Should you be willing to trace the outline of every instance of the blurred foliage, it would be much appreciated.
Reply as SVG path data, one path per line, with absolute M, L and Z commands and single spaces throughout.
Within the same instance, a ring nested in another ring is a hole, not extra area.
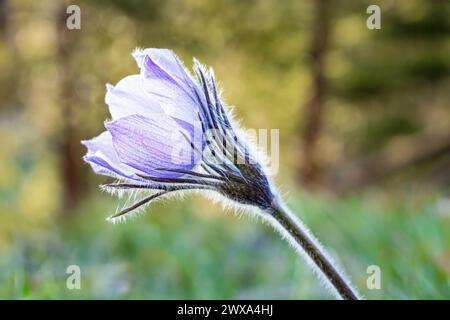
M 336 251 L 355 283 L 368 298 L 450 298 L 450 241 L 448 208 L 441 212 L 436 205 L 447 195 L 450 178 L 447 162 L 432 171 L 418 168 L 383 185 L 336 200 L 324 194 L 308 195 L 295 186 L 293 177 L 299 154 L 299 130 L 303 125 L 303 107 L 310 89 L 308 48 L 312 21 L 312 1 L 240 0 L 162 0 L 74 1 L 81 7 L 82 29 L 66 32 L 71 49 L 65 61 L 57 50 L 62 41 L 57 31 L 66 26 L 57 17 L 66 4 L 56 0 L 3 1 L 6 5 L 6 24 L 0 23 L 0 201 L 0 298 L 328 298 L 303 263 L 269 228 L 220 214 L 220 209 L 199 198 L 156 205 L 148 210 L 153 214 L 113 227 L 102 220 L 107 213 L 114 211 L 116 201 L 100 193 L 96 186 L 108 179 L 93 175 L 86 164 L 82 172 L 87 175 L 83 198 L 71 217 L 65 216 L 60 144 L 68 126 L 85 139 L 101 133 L 103 121 L 109 117 L 104 101 L 105 83 L 115 83 L 125 76 L 138 72 L 130 53 L 136 46 L 172 48 L 190 67 L 192 56 L 214 68 L 228 103 L 237 106 L 234 111 L 248 128 L 280 128 L 280 172 L 278 180 L 288 190 L 295 209 L 324 243 Z M 329 51 L 326 60 L 326 74 L 330 89 L 326 104 L 325 125 L 319 143 L 320 159 L 324 166 L 375 152 L 398 136 L 450 131 L 450 19 L 450 3 L 445 0 L 343 1 L 329 1 L 333 8 Z M 83 274 L 82 291 L 70 291 L 65 288 L 66 269 L 69 264 L 80 264 Z M 366 266 L 379 264 L 383 273 L 383 290 L 366 290 Z M 366 7 L 376 3 L 382 7 L 382 29 L 374 32 L 366 28 Z M 69 117 L 62 107 L 61 82 L 70 72 L 73 91 Z
M 3 250 L 0 265 L 0 296 L 10 298 L 76 299 L 87 298 L 101 298 L 172 299 L 181 298 L 204 299 L 280 299 L 331 298 L 318 284 L 313 274 L 285 243 L 270 228 L 246 219 L 239 219 L 231 215 L 224 215 L 218 207 L 205 206 L 206 210 L 198 211 L 199 205 L 207 201 L 202 199 L 175 201 L 171 206 L 153 205 L 148 215 L 137 217 L 124 224 L 112 225 L 104 222 L 105 210 L 113 211 L 115 206 L 106 195 L 85 203 L 79 210 L 80 214 L 69 224 L 33 224 L 33 232 L 15 232 L 20 228 L 31 229 L 24 220 L 19 226 L 10 216 L 2 216 L 2 227 L 9 226 L 15 231 L 8 234 L 2 233 L 2 238 L 13 241 Z M 309 196 L 298 196 L 292 203 L 293 207 L 340 260 L 366 298 L 401 299 L 444 299 L 450 297 L 450 233 L 450 210 L 448 204 L 445 210 L 436 204 L 436 197 L 419 198 L 404 192 L 396 200 L 380 195 L 351 197 L 340 201 Z M 366 268 L 373 264 L 380 266 L 382 273 L 382 290 L 368 290 L 366 286 Z M 82 278 L 81 290 L 68 290 L 65 285 L 67 277 L 66 268 L 72 264 L 80 265 Z

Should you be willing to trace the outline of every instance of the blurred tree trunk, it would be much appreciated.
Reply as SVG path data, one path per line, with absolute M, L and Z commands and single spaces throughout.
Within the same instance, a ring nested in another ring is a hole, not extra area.
M 6 38 L 7 28 L 7 21 L 8 17 L 9 5 L 8 0 L 0 0 L 0 32 L 2 36 Z
M 299 173 L 300 178 L 305 185 L 310 186 L 318 181 L 320 174 L 320 166 L 317 160 L 316 150 L 322 127 L 324 108 L 324 104 L 326 96 L 327 86 L 324 69 L 325 65 L 325 57 L 328 44 L 329 30 L 329 15 L 331 2 L 327 0 L 313 0 L 314 11 L 313 30 L 311 36 L 310 52 L 311 78 L 311 96 L 305 107 L 305 115 L 300 117 L 305 120 L 302 135 L 301 157 Z
M 19 26 L 14 24 L 14 19 L 10 17 L 15 14 L 13 11 L 10 0 L 0 0 L 0 42 L 5 45 L 6 55 L 2 58 L 7 59 L 9 67 L 6 75 L 4 74 L 0 76 L 2 84 L 3 97 L 5 103 L 0 104 L 0 110 L 5 109 L 15 110 L 16 111 L 23 106 L 21 95 L 22 93 L 21 82 L 24 72 L 26 72 L 23 67 L 23 60 L 17 46 L 16 40 L 16 36 Z
M 82 165 L 82 160 L 83 151 L 80 141 L 80 134 L 75 123 L 75 111 L 77 107 L 80 107 L 81 103 L 76 91 L 78 83 L 77 67 L 74 55 L 79 37 L 79 30 L 69 30 L 66 26 L 66 20 L 68 16 L 66 12 L 68 4 L 62 2 L 57 10 L 55 22 L 56 22 L 57 42 L 57 57 L 59 72 L 59 83 L 60 87 L 59 106 L 62 112 L 61 121 L 61 129 L 59 137 L 57 138 L 60 166 L 60 172 L 62 191 L 62 213 L 67 214 L 72 213 L 82 196 L 85 178 L 83 174 Z

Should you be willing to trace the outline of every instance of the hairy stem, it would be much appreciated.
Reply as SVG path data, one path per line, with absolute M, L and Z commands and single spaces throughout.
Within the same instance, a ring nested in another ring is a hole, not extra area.
M 274 201 L 269 212 L 275 226 L 282 234 L 287 234 L 289 238 L 311 261 L 316 268 L 336 291 L 340 298 L 347 300 L 359 300 L 358 294 L 351 286 L 349 282 L 338 270 L 334 264 L 321 247 L 319 243 L 307 228 L 303 224 L 289 209 L 289 208 L 280 201 Z

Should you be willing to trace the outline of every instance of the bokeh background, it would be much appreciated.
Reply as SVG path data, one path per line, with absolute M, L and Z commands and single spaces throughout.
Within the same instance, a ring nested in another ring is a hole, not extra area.
M 305 265 L 269 227 L 222 211 L 221 207 L 200 196 L 154 204 L 144 214 L 121 225 L 107 224 L 105 217 L 116 210 L 119 201 L 99 191 L 97 185 L 111 180 L 94 174 L 81 160 L 84 150 L 79 141 L 99 134 L 109 113 L 104 103 L 105 83 L 115 83 L 125 76 L 138 72 L 130 53 L 136 47 L 171 47 L 189 66 L 193 56 L 214 68 L 224 90 L 227 102 L 236 106 L 235 112 L 247 128 L 280 128 L 280 171 L 276 178 L 289 203 L 342 264 L 366 298 L 393 299 L 450 298 L 450 3 L 446 0 L 327 1 L 261 0 L 71 1 L 81 7 L 81 30 L 66 29 L 66 1 L 0 0 L 0 299 L 79 299 L 83 298 L 144 299 L 180 298 L 291 299 L 330 298 Z M 66 267 L 78 264 L 82 273 L 82 290 L 66 289 Z M 368 30 L 366 8 L 372 3 L 381 7 L 381 30 Z M 382 289 L 370 291 L 366 285 L 368 265 L 381 267 Z

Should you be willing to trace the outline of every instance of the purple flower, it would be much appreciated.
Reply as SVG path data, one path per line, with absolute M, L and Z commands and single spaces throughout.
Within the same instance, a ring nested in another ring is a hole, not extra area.
M 233 123 L 216 87 L 213 71 L 194 61 L 195 78 L 191 76 L 173 52 L 166 49 L 136 50 L 133 54 L 141 71 L 138 75 L 127 76 L 114 87 L 108 84 L 105 100 L 109 107 L 112 119 L 105 124 L 107 130 L 94 139 L 82 143 L 89 149 L 84 159 L 97 173 L 120 179 L 115 183 L 103 185 L 104 189 L 111 192 L 120 191 L 138 191 L 145 196 L 132 205 L 109 217 L 113 221 L 167 194 L 190 190 L 210 191 L 236 203 L 258 209 L 260 216 L 274 226 L 299 252 L 303 252 L 340 297 L 347 299 L 357 299 L 358 295 L 325 254 L 319 243 L 289 210 L 278 196 L 262 165 L 258 161 L 257 154 L 238 133 L 237 127 Z
M 157 177 L 173 177 L 181 175 L 180 173 L 159 171 L 158 168 L 171 168 L 177 170 L 189 170 L 193 168 L 198 158 L 192 151 L 190 143 L 201 146 L 201 127 L 197 117 L 196 95 L 197 85 L 183 67 L 178 59 L 171 51 L 164 49 L 149 49 L 141 51 L 137 49 L 133 54 L 141 70 L 141 74 L 129 76 L 121 80 L 115 87 L 108 85 L 105 101 L 108 105 L 113 120 L 106 123 L 107 130 L 97 137 L 91 140 L 82 142 L 88 147 L 88 152 L 84 158 L 92 167 L 95 172 L 119 178 L 142 181 L 141 175 L 149 175 Z
M 106 103 L 113 119 L 105 124 L 107 130 L 94 139 L 81 142 L 87 147 L 88 151 L 84 158 L 91 166 L 96 173 L 114 177 L 122 182 L 102 186 L 107 190 L 138 190 L 150 192 L 148 196 L 137 203 L 111 217 L 115 218 L 121 216 L 156 198 L 172 192 L 186 190 L 208 190 L 213 191 L 239 203 L 265 208 L 269 207 L 273 198 L 269 182 L 262 168 L 244 140 L 239 138 L 217 89 L 214 78 L 213 71 L 202 66 L 198 61 L 194 60 L 195 78 L 191 75 L 172 51 L 165 49 L 135 50 L 133 55 L 141 71 L 139 75 L 132 75 L 124 78 L 115 86 L 107 85 Z

